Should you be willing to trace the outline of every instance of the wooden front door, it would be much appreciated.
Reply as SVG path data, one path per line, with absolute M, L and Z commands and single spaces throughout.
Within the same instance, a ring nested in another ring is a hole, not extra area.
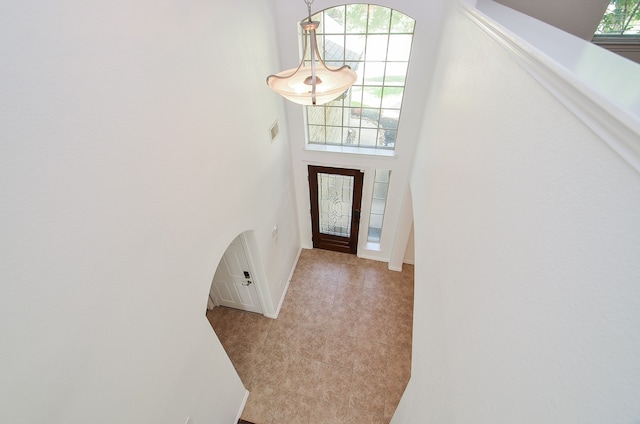
M 363 173 L 358 170 L 326 167 L 308 165 L 312 223 L 313 247 L 353 254 L 357 253 L 358 236 L 362 193 Z

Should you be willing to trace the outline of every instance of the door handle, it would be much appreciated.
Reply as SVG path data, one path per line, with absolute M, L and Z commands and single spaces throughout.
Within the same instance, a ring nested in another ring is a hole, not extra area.
M 247 279 L 246 283 L 246 285 L 244 281 L 242 284 L 243 286 L 247 287 L 251 285 L 252 283 L 252 281 L 248 281 Z
M 360 214 L 361 216 L 360 210 L 356 210 L 354 211 L 355 223 L 358 224 L 360 223 Z

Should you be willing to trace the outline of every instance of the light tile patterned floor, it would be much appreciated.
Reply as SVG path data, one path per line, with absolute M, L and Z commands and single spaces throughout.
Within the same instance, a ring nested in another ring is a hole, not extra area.
M 250 394 L 242 418 L 257 424 L 389 423 L 410 376 L 413 299 L 413 266 L 405 264 L 402 272 L 388 271 L 386 263 L 361 259 L 351 255 L 315 249 L 303 250 L 278 319 L 274 320 L 255 314 L 222 307 L 206 312 L 209 320 Z

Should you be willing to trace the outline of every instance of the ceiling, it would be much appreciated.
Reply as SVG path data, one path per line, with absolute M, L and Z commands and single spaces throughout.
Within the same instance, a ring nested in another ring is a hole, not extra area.
M 497 2 L 526 14 L 579 37 L 586 40 L 591 40 L 610 0 L 538 0 L 534 1 L 528 0 L 494 0 Z

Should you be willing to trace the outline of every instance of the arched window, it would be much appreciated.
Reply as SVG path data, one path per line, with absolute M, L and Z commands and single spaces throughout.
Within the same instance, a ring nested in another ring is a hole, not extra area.
M 412 43 L 415 21 L 406 15 L 386 7 L 364 4 L 349 4 L 326 9 L 313 15 L 312 19 L 321 22 L 317 32 L 318 45 L 322 56 L 329 66 L 349 65 L 358 75 L 357 81 L 349 91 L 334 101 L 321 106 L 306 106 L 308 144 L 336 145 L 394 150 L 395 146 Z

